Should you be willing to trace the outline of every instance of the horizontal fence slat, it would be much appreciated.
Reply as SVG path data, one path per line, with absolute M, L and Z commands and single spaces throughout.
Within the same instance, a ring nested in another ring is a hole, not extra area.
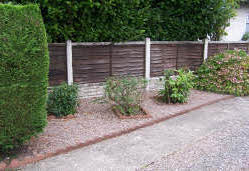
M 126 75 L 139 76 L 144 76 L 145 70 L 145 41 L 137 41 L 135 42 L 123 42 L 119 43 L 105 42 L 97 42 L 77 43 L 73 42 L 72 45 L 73 73 L 74 81 L 80 83 L 90 83 L 103 82 L 109 76 L 122 76 Z M 151 57 L 151 76 L 162 76 L 165 69 L 175 69 L 183 67 L 187 67 L 194 70 L 200 66 L 203 62 L 204 42 L 200 41 L 151 41 L 150 55 Z M 60 84 L 67 81 L 66 43 L 49 43 L 50 66 L 49 71 L 49 83 L 51 86 Z M 208 41 L 208 56 L 212 56 L 223 51 L 237 49 L 242 49 L 249 53 L 249 43 L 242 41 L 235 42 L 231 41 L 230 42 L 218 41 Z

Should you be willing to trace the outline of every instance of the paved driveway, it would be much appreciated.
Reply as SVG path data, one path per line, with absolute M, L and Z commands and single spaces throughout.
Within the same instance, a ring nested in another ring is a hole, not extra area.
M 174 118 L 150 127 L 144 128 L 123 136 L 106 141 L 61 155 L 41 161 L 35 164 L 29 165 L 21 170 L 57 170 L 70 171 L 74 170 L 91 171 L 98 171 L 141 170 L 209 170 L 249 170 L 249 97 L 236 98 L 220 102 L 189 113 L 185 115 Z

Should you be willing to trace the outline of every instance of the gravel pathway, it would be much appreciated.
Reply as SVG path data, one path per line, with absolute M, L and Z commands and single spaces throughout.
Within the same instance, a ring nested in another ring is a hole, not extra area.
M 24 170 L 52 170 L 100 171 L 145 170 L 154 170 L 152 171 L 162 170 L 249 170 L 249 97 L 236 98 L 220 102 L 189 113 L 163 122 L 153 126 L 144 128 L 123 136 L 107 140 L 97 144 L 73 151 L 66 154 L 50 158 L 21 169 Z
M 156 92 L 150 92 L 146 97 L 143 104 L 144 108 L 153 116 L 153 118 L 145 119 L 131 119 L 121 120 L 112 112 L 110 104 L 102 104 L 92 103 L 93 99 L 86 99 L 81 101 L 78 112 L 75 118 L 67 120 L 63 119 L 55 119 L 49 120 L 47 127 L 45 129 L 44 133 L 40 134 L 37 138 L 33 138 L 27 146 L 25 146 L 17 156 L 17 160 L 21 160 L 26 157 L 42 155 L 50 153 L 55 153 L 63 149 L 93 140 L 100 137 L 121 131 L 138 126 L 156 119 L 172 115 L 180 111 L 184 111 L 208 102 L 223 98 L 226 96 L 212 93 L 203 92 L 192 89 L 189 102 L 185 104 L 173 105 L 167 105 L 156 102 L 154 98 Z

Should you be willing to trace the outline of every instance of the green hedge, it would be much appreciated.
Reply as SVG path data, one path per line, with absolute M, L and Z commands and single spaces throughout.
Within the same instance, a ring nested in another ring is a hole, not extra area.
M 49 61 L 47 40 L 44 25 L 39 7 L 36 5 L 28 5 L 24 6 L 16 5 L 17 6 L 0 4 L 0 81 L 0 152 L 7 152 L 18 147 L 27 141 L 33 136 L 36 135 L 42 131 L 46 124 L 46 115 L 47 117 L 46 107 Z
M 208 34 L 213 39 L 218 39 L 224 32 L 225 27 L 228 26 L 229 19 L 234 16 L 233 9 L 235 0 L 1 0 L 4 2 L 23 3 L 21 4 L 32 3 L 39 3 L 47 30 L 49 41 L 56 42 L 64 42 L 69 39 L 73 41 L 82 42 L 97 41 L 95 42 L 107 41 L 111 41 L 115 42 L 120 41 L 144 40 L 145 37 L 149 37 L 153 40 L 195 40 L 204 38 Z

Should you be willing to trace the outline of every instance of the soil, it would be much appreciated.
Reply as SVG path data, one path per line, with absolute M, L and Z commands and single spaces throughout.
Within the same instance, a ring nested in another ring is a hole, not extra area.
M 114 113 L 115 114 L 117 115 L 119 119 L 132 119 L 151 118 L 152 116 L 147 113 L 143 108 L 140 108 L 140 112 L 138 114 L 132 115 L 123 115 L 117 108 L 113 107 L 112 108 L 112 109 Z
M 143 109 L 153 117 L 149 118 L 123 119 L 119 119 L 114 113 L 111 108 L 111 104 L 105 104 L 93 103 L 94 99 L 85 99 L 80 101 L 80 105 L 77 112 L 74 116 L 67 119 L 63 118 L 59 119 L 51 117 L 49 118 L 47 127 L 45 128 L 44 132 L 37 137 L 32 138 L 30 142 L 24 146 L 24 149 L 19 151 L 21 152 L 15 155 L 19 161 L 23 158 L 33 156 L 42 155 L 54 153 L 63 149 L 80 144 L 108 135 L 132 128 L 161 118 L 166 116 L 170 116 L 185 110 L 190 110 L 206 103 L 214 101 L 226 97 L 226 95 L 222 95 L 192 90 L 190 95 L 189 102 L 184 104 L 172 104 L 158 105 L 153 97 L 156 95 L 156 92 L 148 92 L 142 105 Z

